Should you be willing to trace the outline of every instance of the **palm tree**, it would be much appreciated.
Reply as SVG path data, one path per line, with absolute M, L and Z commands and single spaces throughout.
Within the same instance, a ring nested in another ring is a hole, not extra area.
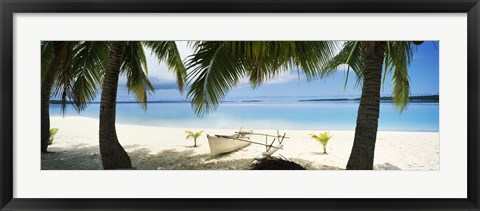
M 325 76 L 337 70 L 340 65 L 346 65 L 354 71 L 357 77 L 357 84 L 362 84 L 362 92 L 357 117 L 354 142 L 347 166 L 347 170 L 369 170 L 373 169 L 374 154 L 378 123 L 380 104 L 380 98 L 381 84 L 384 82 L 387 75 L 391 74 L 394 87 L 392 94 L 393 101 L 397 109 L 401 112 L 405 109 L 409 101 L 410 90 L 408 72 L 408 67 L 412 58 L 414 46 L 424 43 L 420 41 L 413 42 L 409 41 L 349 41 L 344 43 L 342 50 L 323 67 L 320 75 Z M 383 70 L 383 80 L 382 77 L 382 68 Z
M 102 161 L 104 169 L 112 169 L 131 168 L 131 162 L 130 158 L 119 142 L 117 137 L 115 125 L 116 105 L 117 90 L 119 75 L 124 74 L 127 79 L 127 89 L 132 92 L 143 108 L 146 109 L 148 96 L 154 89 L 147 77 L 148 72 L 147 68 L 146 59 L 143 46 L 149 47 L 156 56 L 159 61 L 165 61 L 170 69 L 173 71 L 177 78 L 179 89 L 182 92 L 186 74 L 186 71 L 174 41 L 153 41 L 149 42 L 129 41 L 116 41 L 112 42 L 102 88 L 100 111 L 99 142 Z
M 67 103 L 72 102 L 73 108 L 79 112 L 86 108 L 87 104 L 93 100 L 98 92 L 101 80 L 103 76 L 104 65 L 109 47 L 108 42 L 85 41 L 45 41 L 41 43 L 42 51 L 41 55 L 42 59 L 42 85 L 41 92 L 42 104 L 41 108 L 42 112 L 41 125 L 42 134 L 41 141 L 41 152 L 47 152 L 48 142 L 50 134 L 49 104 L 52 97 L 61 99 L 62 113 L 65 112 Z

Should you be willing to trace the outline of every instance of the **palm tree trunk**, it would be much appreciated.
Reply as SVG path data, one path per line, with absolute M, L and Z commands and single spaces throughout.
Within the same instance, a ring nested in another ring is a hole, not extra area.
M 363 82 L 362 93 L 357 118 L 354 141 L 349 160 L 347 164 L 347 170 L 372 170 L 373 168 L 375 145 L 378 127 L 378 123 L 380 103 L 380 95 L 381 83 L 382 67 L 384 60 L 385 46 L 385 42 L 375 42 L 371 43 L 367 43 L 364 49 L 365 66 L 365 70 Z
M 126 42 L 121 41 L 119 42 L 113 42 L 109 57 L 109 59 L 104 78 L 104 82 L 102 88 L 100 111 L 99 143 L 102 162 L 104 169 L 114 169 L 131 168 L 131 162 L 130 158 L 124 149 L 120 144 L 117 137 L 115 125 L 116 105 L 117 89 L 120 70 L 123 60 L 123 55 L 126 44 Z
M 46 154 L 47 150 L 50 136 L 50 127 L 49 110 L 49 106 L 51 94 L 51 91 L 53 84 L 56 72 L 61 68 L 61 64 L 62 58 L 60 54 L 61 49 L 64 42 L 54 42 L 54 57 L 49 67 L 44 80 L 41 86 L 41 152 Z

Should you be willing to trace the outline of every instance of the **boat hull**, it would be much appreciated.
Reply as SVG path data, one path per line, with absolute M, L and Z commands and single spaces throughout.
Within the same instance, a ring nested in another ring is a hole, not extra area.
M 251 143 L 248 142 L 237 140 L 225 138 L 222 138 L 214 136 L 207 136 L 211 152 L 211 153 L 218 154 L 226 153 L 241 149 L 242 148 L 247 146 Z

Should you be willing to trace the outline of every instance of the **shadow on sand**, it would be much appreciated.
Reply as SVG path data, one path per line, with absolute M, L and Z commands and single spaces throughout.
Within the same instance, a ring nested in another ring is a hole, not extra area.
M 254 158 L 248 159 L 235 159 L 234 154 L 230 153 L 215 155 L 209 153 L 205 154 L 195 154 L 194 148 L 180 151 L 170 149 L 154 154 L 147 148 L 143 148 L 139 145 L 128 145 L 124 147 L 128 152 L 131 159 L 133 168 L 139 170 L 249 170 L 252 164 Z M 54 147 L 49 148 L 52 153 L 41 154 L 41 166 L 42 170 L 103 170 L 98 146 L 90 146 L 83 144 L 77 144 L 68 148 L 68 150 L 62 148 Z M 342 170 L 339 167 L 315 164 L 311 161 L 296 158 L 291 160 L 311 170 Z
M 127 150 L 132 162 L 133 169 L 146 170 L 199 170 L 203 169 L 226 170 L 248 170 L 253 159 L 235 159 L 229 158 L 228 154 L 213 155 L 209 154 L 195 154 L 193 149 L 181 151 L 173 150 L 165 150 L 155 154 L 151 154 L 149 149 L 139 147 L 139 145 L 128 145 L 123 147 Z M 41 155 L 41 166 L 42 170 L 103 170 L 98 146 L 88 146 L 84 144 L 77 144 L 66 149 L 55 147 L 48 148 L 52 153 L 46 153 Z
M 387 163 L 382 164 L 378 164 L 374 166 L 374 170 L 403 170 L 397 166 L 394 165 L 387 162 Z
M 196 155 L 194 150 L 176 151 L 178 150 L 164 150 L 156 154 L 151 154 L 149 149 L 143 148 L 129 152 L 132 161 L 132 165 L 137 169 L 148 170 L 222 170 L 248 170 L 253 159 L 224 159 L 226 155 L 197 154 Z

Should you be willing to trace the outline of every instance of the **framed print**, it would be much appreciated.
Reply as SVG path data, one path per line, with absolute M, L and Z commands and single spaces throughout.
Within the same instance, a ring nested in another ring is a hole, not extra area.
M 307 209 L 343 210 L 368 209 L 423 209 L 478 210 L 478 96 L 479 82 L 478 1 L 336 1 L 255 1 L 153 1 L 137 2 L 125 1 L 66 2 L 60 1 L 2 1 L 1 47 L 2 51 L 1 116 L 1 210 L 72 209 L 99 210 L 126 209 L 190 210 L 233 209 L 257 210 L 270 209 L 302 210 Z

